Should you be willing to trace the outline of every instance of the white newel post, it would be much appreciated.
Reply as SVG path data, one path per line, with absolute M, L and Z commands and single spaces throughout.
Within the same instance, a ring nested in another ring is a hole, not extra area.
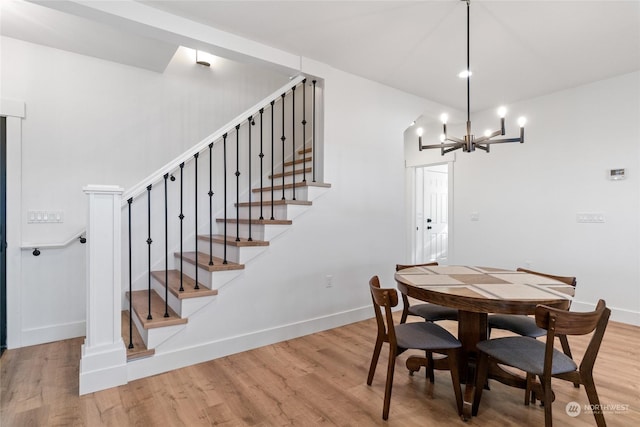
M 116 186 L 103 186 L 91 185 L 82 189 L 89 196 L 89 211 L 87 226 L 87 291 L 86 336 L 82 349 L 79 374 L 79 394 L 81 395 L 113 387 L 127 383 L 126 350 L 121 334 L 121 199 L 123 189 Z

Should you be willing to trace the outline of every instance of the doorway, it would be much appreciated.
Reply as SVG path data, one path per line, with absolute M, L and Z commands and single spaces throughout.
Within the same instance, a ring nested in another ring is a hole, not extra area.
M 416 231 L 414 252 L 415 256 L 415 263 L 424 263 L 436 261 L 442 264 L 447 264 L 449 259 L 449 165 L 444 163 L 439 165 L 420 166 L 415 168 L 415 225 Z
M 6 134 L 6 117 L 2 116 L 0 119 L 0 356 L 7 347 L 7 306 L 6 301 L 7 297 L 6 268 L 6 247 L 7 249 L 6 225 L 6 144 L 7 139 Z

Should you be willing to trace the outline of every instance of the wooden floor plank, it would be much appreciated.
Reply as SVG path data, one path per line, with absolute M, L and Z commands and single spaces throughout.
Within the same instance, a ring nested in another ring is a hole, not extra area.
M 435 371 L 435 385 L 425 380 L 424 370 L 409 377 L 404 366 L 405 359 L 414 352 L 403 353 L 397 361 L 389 421 L 385 423 L 381 418 L 388 351 L 383 349 L 372 386 L 365 385 L 375 335 L 375 323 L 373 319 L 260 348 L 132 382 L 123 386 L 78 397 L 78 368 L 82 338 L 6 351 L 0 360 L 1 377 L 0 418 L 2 426 L 50 425 L 195 426 L 225 425 L 230 426 L 305 426 L 328 425 L 353 426 L 495 426 L 544 426 L 544 410 L 539 406 L 523 406 L 523 392 L 494 382 L 484 394 L 479 416 L 465 423 L 455 415 L 455 403 L 448 371 Z M 625 411 L 604 413 L 609 427 L 640 425 L 640 370 L 637 363 L 640 358 L 640 328 L 610 321 L 594 373 L 602 405 L 630 405 Z M 589 413 L 570 418 L 565 411 L 566 403 L 574 401 L 584 406 L 588 402 L 583 388 L 576 389 L 569 383 L 554 379 L 553 386 L 556 396 L 553 415 L 556 426 L 592 427 L 596 423 Z M 588 342 L 588 336 L 571 338 L 573 354 L 581 354 Z M 456 322 L 440 322 L 454 333 Z

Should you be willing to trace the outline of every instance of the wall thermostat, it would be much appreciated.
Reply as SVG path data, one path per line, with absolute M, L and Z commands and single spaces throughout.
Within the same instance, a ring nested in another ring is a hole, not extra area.
M 626 178 L 626 169 L 624 168 L 620 168 L 616 169 L 610 169 L 608 175 L 610 180 L 621 180 Z

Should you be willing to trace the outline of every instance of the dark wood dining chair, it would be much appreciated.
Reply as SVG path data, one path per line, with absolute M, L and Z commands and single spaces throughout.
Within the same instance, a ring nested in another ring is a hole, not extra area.
M 402 298 L 404 306 L 400 323 L 405 323 L 408 315 L 418 316 L 423 318 L 428 321 L 452 320 L 456 321 L 458 317 L 458 310 L 440 305 L 431 303 L 423 303 L 412 305 L 410 305 L 407 295 L 402 294 Z M 432 262 L 430 263 L 408 265 L 398 264 L 396 266 L 396 272 L 411 267 L 438 266 L 438 262 Z
M 542 305 L 536 307 L 535 318 L 537 326 L 546 331 L 546 343 L 530 337 L 507 337 L 482 341 L 476 345 L 479 353 L 478 370 L 472 413 L 477 415 L 483 389 L 487 376 L 487 369 L 491 361 L 519 369 L 527 373 L 527 391 L 525 395 L 525 405 L 529 404 L 530 391 L 544 403 L 545 413 L 545 427 L 552 427 L 552 404 L 554 397 L 551 387 L 551 377 L 558 378 L 583 385 L 587 394 L 597 425 L 601 427 L 606 425 L 602 411 L 598 409 L 600 404 L 593 377 L 593 367 L 600 347 L 610 314 L 604 300 L 599 300 L 595 310 L 591 312 L 571 312 Z M 559 335 L 585 335 L 593 332 L 592 336 L 579 366 L 568 356 L 554 347 L 554 338 Z M 536 383 L 536 376 L 540 378 L 540 383 Z
M 400 323 L 405 324 L 409 315 L 420 317 L 427 321 L 435 322 L 433 321 L 450 320 L 457 321 L 458 315 L 458 310 L 448 307 L 431 303 L 422 303 L 411 305 L 406 294 L 401 294 L 403 302 L 403 310 Z M 434 360 L 431 352 L 427 352 L 426 357 L 428 361 L 426 368 L 426 375 L 429 379 L 431 383 L 435 383 L 434 367 Z M 438 262 L 428 262 L 430 263 L 403 265 L 405 264 L 396 264 L 396 271 L 414 267 L 421 267 L 438 266 Z
M 496 314 L 488 316 L 489 337 L 492 329 L 508 330 L 519 335 L 535 338 L 546 335 L 547 331 L 537 326 L 535 321 L 532 317 L 523 315 Z M 522 268 L 518 268 L 517 271 L 524 272 L 553 279 L 562 282 L 571 286 L 576 287 L 577 283 L 576 278 L 571 276 L 560 276 L 543 273 Z M 567 356 L 572 357 L 571 351 L 567 337 L 560 335 L 559 338 L 564 352 Z M 579 387 L 579 384 L 575 384 L 575 387 Z
M 445 329 L 433 322 L 416 322 L 394 325 L 391 308 L 398 305 L 397 290 L 392 288 L 386 289 L 381 288 L 378 276 L 373 276 L 369 283 L 377 325 L 377 336 L 367 380 L 368 385 L 372 384 L 376 368 L 382 347 L 385 342 L 389 344 L 389 353 L 382 419 L 388 420 L 396 357 L 408 349 L 417 349 L 447 355 L 456 402 L 458 415 L 462 415 L 462 396 L 459 377 L 459 360 L 461 348 L 461 343 Z

